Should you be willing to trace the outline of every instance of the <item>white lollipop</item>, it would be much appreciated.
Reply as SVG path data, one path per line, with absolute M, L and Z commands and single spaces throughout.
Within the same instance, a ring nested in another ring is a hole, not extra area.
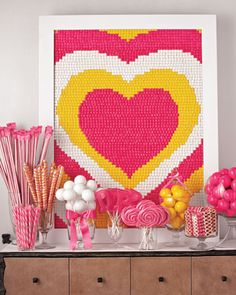
M 74 182 L 70 180 L 68 182 L 67 180 L 64 184 L 64 189 L 69 189 L 73 188 Z
M 82 213 L 83 212 L 89 209 L 88 208 L 88 207 L 86 203 L 82 200 L 76 200 L 74 204 L 73 209 L 74 211 Z
M 87 181 L 86 182 L 86 178 L 82 175 L 79 175 L 75 177 L 74 182 L 77 184 L 84 184 L 85 185 Z
M 88 188 L 93 191 L 96 191 L 97 189 L 97 185 L 95 181 L 93 180 L 88 180 L 87 185 L 86 183 L 87 188 Z
M 59 188 L 56 192 L 56 196 L 57 200 L 61 201 L 65 201 L 64 200 L 63 194 L 64 190 L 62 187 L 60 190 Z
M 69 202 L 66 202 L 65 208 L 67 209 L 65 210 L 73 210 L 73 202 L 67 201 Z
M 87 202 L 91 202 L 95 200 L 94 192 L 89 189 L 87 189 L 83 191 L 82 194 L 82 199 Z
M 71 201 L 76 199 L 76 193 L 72 190 L 74 189 L 67 189 L 66 191 L 65 189 L 62 195 L 64 199 L 64 200 L 68 201 Z
M 96 202 L 94 201 L 92 202 L 90 202 L 86 205 L 88 205 L 88 209 L 91 210 L 95 210 L 96 208 Z
M 83 184 L 78 183 L 73 186 L 73 190 L 79 195 L 82 195 L 83 190 L 87 189 L 85 188 L 87 187 Z

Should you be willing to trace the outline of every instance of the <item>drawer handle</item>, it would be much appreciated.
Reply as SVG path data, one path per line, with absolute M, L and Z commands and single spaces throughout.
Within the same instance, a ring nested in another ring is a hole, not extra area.
M 158 278 L 159 283 L 160 282 L 164 282 L 165 281 L 164 276 L 163 278 L 162 276 Z
M 103 283 L 103 278 L 102 277 L 98 277 L 97 279 L 97 283 Z
M 32 282 L 35 284 L 39 283 L 40 280 L 38 279 L 40 278 L 34 277 L 33 276 Z
M 224 283 L 225 282 L 228 280 L 227 276 L 222 276 L 221 279 Z

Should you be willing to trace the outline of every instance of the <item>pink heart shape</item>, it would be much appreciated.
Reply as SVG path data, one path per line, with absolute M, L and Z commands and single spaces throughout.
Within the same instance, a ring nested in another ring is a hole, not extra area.
M 79 109 L 79 125 L 92 147 L 108 160 L 121 169 L 130 177 L 139 168 L 157 155 L 166 147 L 178 125 L 178 108 L 168 92 L 161 89 L 145 89 L 129 99 L 111 89 L 97 89 L 87 95 Z

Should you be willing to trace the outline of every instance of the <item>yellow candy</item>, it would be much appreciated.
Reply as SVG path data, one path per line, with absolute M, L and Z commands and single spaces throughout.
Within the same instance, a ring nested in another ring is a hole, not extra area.
M 185 212 L 181 213 L 179 215 L 182 220 L 185 220 Z
M 169 213 L 170 217 L 170 219 L 171 219 L 175 218 L 177 214 L 174 208 L 168 208 Z
M 163 202 L 165 207 L 172 208 L 170 207 L 174 207 L 176 202 L 175 201 L 172 197 L 169 197 L 165 198 Z
M 191 196 L 190 195 L 189 193 L 184 194 L 186 195 L 180 200 L 186 203 L 189 203 L 190 201 Z
M 169 188 L 163 188 L 162 190 L 161 188 L 160 195 L 162 198 L 171 197 L 172 196 L 171 191 Z
M 181 213 L 183 213 L 187 208 L 187 204 L 186 203 L 182 201 L 178 201 L 177 203 L 176 201 L 175 207 L 174 207 L 176 212 Z
M 184 188 L 180 185 L 174 185 L 171 187 L 171 191 L 174 195 L 175 191 L 181 190 Z
M 182 197 L 183 199 L 186 193 L 186 191 L 182 189 L 177 189 L 179 190 L 175 190 L 173 194 L 174 199 L 178 200 L 182 200 Z
M 184 223 L 183 219 L 182 219 L 178 216 L 177 216 L 171 220 L 170 219 L 170 223 L 169 223 L 172 227 L 174 229 L 180 229 L 181 227 Z

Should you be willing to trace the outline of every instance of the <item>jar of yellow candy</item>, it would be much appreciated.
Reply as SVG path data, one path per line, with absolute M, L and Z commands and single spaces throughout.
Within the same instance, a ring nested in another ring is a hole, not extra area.
M 178 172 L 179 171 L 174 171 L 166 185 L 160 190 L 160 196 L 162 200 L 161 206 L 167 208 L 169 212 L 170 218 L 167 228 L 176 231 L 180 231 L 184 229 L 185 221 L 185 212 L 189 206 L 190 201 L 192 196 L 192 194 L 185 184 L 181 181 L 181 177 Z

